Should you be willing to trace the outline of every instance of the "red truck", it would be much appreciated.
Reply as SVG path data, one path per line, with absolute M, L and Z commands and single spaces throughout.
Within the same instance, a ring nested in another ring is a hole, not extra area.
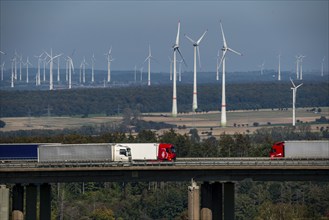
M 273 145 L 271 150 L 270 153 L 270 157 L 273 158 L 325 158 L 329 158 L 329 140 L 323 140 L 313 141 L 305 140 L 302 140 L 298 141 L 290 141 L 278 142 Z

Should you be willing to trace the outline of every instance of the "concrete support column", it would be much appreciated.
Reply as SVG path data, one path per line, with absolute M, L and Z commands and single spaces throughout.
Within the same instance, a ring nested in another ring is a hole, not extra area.
M 188 187 L 188 219 L 195 220 L 199 220 L 200 218 L 200 197 L 199 186 L 197 186 L 196 182 L 192 180 L 192 185 Z
M 7 187 L 4 185 L 0 185 L 0 219 L 3 220 L 9 220 L 9 188 L 5 188 Z
M 224 220 L 234 220 L 235 218 L 235 188 L 234 183 L 230 182 L 226 182 L 228 183 L 224 183 Z
M 24 196 L 24 188 L 21 184 L 17 184 L 13 187 L 12 196 L 12 219 L 15 220 L 23 220 L 24 215 L 23 214 L 24 206 L 23 208 L 24 200 L 23 202 Z
M 213 210 L 212 203 L 212 186 L 208 183 L 210 182 L 204 182 L 201 186 L 201 220 L 211 220 L 213 219 L 212 214 Z
M 40 219 L 45 220 L 50 220 L 51 218 L 51 188 L 50 184 L 46 183 L 45 183 L 40 186 Z
M 222 183 L 216 182 L 212 184 L 211 183 L 212 189 L 212 219 L 217 220 L 223 220 L 223 207 L 222 209 L 223 204 L 223 200 L 222 195 L 223 197 L 222 188 Z
M 26 201 L 25 205 L 26 209 L 25 208 L 26 216 L 26 220 L 33 220 L 37 219 L 37 186 L 33 184 L 29 184 L 26 188 Z

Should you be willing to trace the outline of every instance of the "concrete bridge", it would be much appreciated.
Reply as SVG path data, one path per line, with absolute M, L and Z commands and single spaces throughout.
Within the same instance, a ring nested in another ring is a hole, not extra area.
M 188 189 L 188 211 L 189 219 L 234 219 L 234 201 L 235 189 L 234 182 L 246 179 L 251 179 L 255 181 L 324 181 L 329 182 L 329 160 L 304 160 L 280 159 L 272 160 L 267 158 L 182 158 L 174 162 L 137 162 L 131 163 L 95 162 L 91 161 L 87 162 L 39 163 L 35 162 L 13 163 L 6 163 L 0 164 L 0 184 L 15 184 L 12 189 L 12 216 L 17 215 L 18 219 L 22 219 L 22 213 L 25 213 L 26 219 L 36 219 L 37 213 L 37 188 L 40 187 L 40 219 L 46 220 L 50 219 L 51 209 L 51 190 L 50 183 L 69 182 L 116 182 L 183 181 L 192 181 Z M 1 188 L 1 193 L 5 195 L 9 188 Z M 26 202 L 22 201 L 26 192 Z M 9 203 L 2 200 L 1 204 Z

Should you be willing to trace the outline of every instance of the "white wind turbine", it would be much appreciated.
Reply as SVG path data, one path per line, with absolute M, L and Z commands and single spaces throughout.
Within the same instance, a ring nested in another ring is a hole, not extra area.
M 15 56 L 10 60 L 12 61 L 11 68 L 11 88 L 14 88 L 14 82 L 15 76 L 14 69 L 15 61 L 16 57 Z
M 48 63 L 50 63 L 50 81 L 49 79 L 50 90 L 53 90 L 53 60 L 58 57 L 62 55 L 63 54 L 59 54 L 55 56 L 52 55 L 52 49 L 51 47 L 51 51 L 49 55 L 45 50 L 46 55 L 50 58 L 49 59 Z
M 299 64 L 301 56 L 297 56 L 296 54 L 296 79 L 299 79 L 299 65 L 301 64 Z
M 20 72 L 19 77 L 19 81 L 22 81 L 22 64 L 24 64 L 25 65 L 23 61 L 22 53 L 19 57 L 19 62 Z
M 260 74 L 263 75 L 263 72 L 265 63 L 263 62 L 260 66 L 259 64 L 260 70 Z
M 87 64 L 88 66 L 88 64 L 85 59 L 85 56 L 82 63 L 81 62 L 83 74 L 83 79 L 82 80 L 84 84 L 86 80 L 85 77 L 86 79 L 85 74 L 85 68 Z
M 144 59 L 144 64 L 147 60 L 148 62 L 148 86 L 152 85 L 151 84 L 150 76 L 151 72 L 150 68 L 151 66 L 151 58 L 153 58 L 151 54 L 151 48 L 149 44 L 149 53 L 145 60 Z
M 297 86 L 296 87 L 292 79 L 290 77 L 290 81 L 292 82 L 293 87 L 291 88 L 293 92 L 293 120 L 292 124 L 294 127 L 296 122 L 295 115 L 295 108 L 296 96 L 297 88 L 301 86 L 303 83 Z
M 197 74 L 196 69 L 197 63 L 197 59 L 196 58 L 198 53 L 199 68 L 200 67 L 201 69 L 201 65 L 200 54 L 199 45 L 203 38 L 207 32 L 207 30 L 206 30 L 197 41 L 195 41 L 185 34 L 185 37 L 193 44 L 194 50 L 194 69 L 193 92 L 193 96 L 192 111 L 195 112 L 198 107 L 197 98 Z
M 94 52 L 93 55 L 91 59 L 92 67 L 92 79 L 91 80 L 93 84 L 94 81 L 94 67 L 96 59 L 95 60 Z
M 135 64 L 134 71 L 134 81 L 136 84 L 137 78 L 137 67 Z
M 60 57 L 58 57 L 57 70 L 57 82 L 60 82 Z
M 26 83 L 29 83 L 29 70 L 28 72 L 29 68 L 29 64 L 31 67 L 32 65 L 29 60 L 29 57 L 27 57 L 27 59 L 26 63 L 23 64 L 26 66 Z
M 300 70 L 299 79 L 302 80 L 303 80 L 303 67 L 302 66 L 303 62 L 303 58 L 307 57 L 303 55 L 301 55 L 300 58 Z
M 2 51 L 0 51 L 0 54 L 6 55 L 6 53 Z
M 44 53 L 42 53 L 38 56 L 34 56 L 34 57 L 38 58 L 38 68 L 36 78 L 36 85 L 40 85 L 41 83 L 41 79 L 40 66 L 42 59 L 43 58 L 41 58 Z
M 72 69 L 74 71 L 73 61 L 71 57 L 67 56 L 68 66 L 68 83 L 69 85 L 68 86 L 70 90 L 72 87 L 72 71 L 71 73 Z
M 185 63 L 184 59 L 179 49 L 179 44 L 180 26 L 180 20 L 178 23 L 178 29 L 175 43 L 173 46 L 173 69 L 174 67 L 173 74 L 173 93 L 172 110 L 172 116 L 175 117 L 177 116 L 177 98 L 176 83 L 177 77 L 176 60 L 177 60 L 176 57 L 177 56 L 176 53 L 178 52 L 183 60 L 184 64 Z
M 281 51 L 278 56 L 279 61 L 278 66 L 278 81 L 281 81 Z
M 324 74 L 324 65 L 325 57 L 323 57 L 321 65 L 321 75 L 323 78 Z
M 111 76 L 111 62 L 115 60 L 113 59 L 111 54 L 112 50 L 112 48 L 111 46 L 108 52 L 109 53 L 107 53 L 103 55 L 107 56 L 108 68 L 108 73 L 107 82 L 110 82 Z
M 5 62 L 4 61 L 1 65 L 1 81 L 3 81 L 3 75 Z
M 222 74 L 222 96 L 221 115 L 221 126 L 224 127 L 225 127 L 227 123 L 226 112 L 226 98 L 225 73 L 225 56 L 227 52 L 228 51 L 229 51 L 241 56 L 242 54 L 228 47 L 226 42 L 224 33 L 223 28 L 221 22 L 220 23 L 221 30 L 223 41 L 223 46 L 222 50 L 223 52 L 219 67 L 222 63 L 222 69 L 223 67 Z

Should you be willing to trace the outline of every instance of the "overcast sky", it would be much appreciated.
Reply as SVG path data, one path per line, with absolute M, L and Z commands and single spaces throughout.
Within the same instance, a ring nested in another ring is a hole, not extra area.
M 228 71 L 250 71 L 259 69 L 258 65 L 265 61 L 265 69 L 277 69 L 279 51 L 281 51 L 281 64 L 283 70 L 295 70 L 295 55 L 302 54 L 306 56 L 303 67 L 305 71 L 316 70 L 320 71 L 322 58 L 326 56 L 324 69 L 328 70 L 328 15 L 329 1 L 193 1 L 30 1 L 7 1 L 1 0 L 1 27 L 0 50 L 6 52 L 6 56 L 1 55 L 1 60 L 9 64 L 15 49 L 25 57 L 30 55 L 30 60 L 36 67 L 37 59 L 32 57 L 52 48 L 55 54 L 62 53 L 69 56 L 75 48 L 74 60 L 75 66 L 79 66 L 84 56 L 89 64 L 93 51 L 96 59 L 96 68 L 105 70 L 107 66 L 104 54 L 112 45 L 112 54 L 114 59 L 112 70 L 132 70 L 136 64 L 139 69 L 148 54 L 148 45 L 151 45 L 153 57 L 157 60 L 152 62 L 152 72 L 169 71 L 169 63 L 168 56 L 172 56 L 172 47 L 176 37 L 178 20 L 181 21 L 180 49 L 186 61 L 188 66 L 185 70 L 193 70 L 193 45 L 184 37 L 184 33 L 197 40 L 207 28 L 208 32 L 200 45 L 202 71 L 215 71 L 217 51 L 223 46 L 219 23 L 221 19 L 228 46 L 237 51 L 244 53 L 242 57 L 233 54 L 229 54 L 226 67 Z M 61 66 L 65 67 L 63 59 Z M 144 64 L 144 70 L 148 67 Z

